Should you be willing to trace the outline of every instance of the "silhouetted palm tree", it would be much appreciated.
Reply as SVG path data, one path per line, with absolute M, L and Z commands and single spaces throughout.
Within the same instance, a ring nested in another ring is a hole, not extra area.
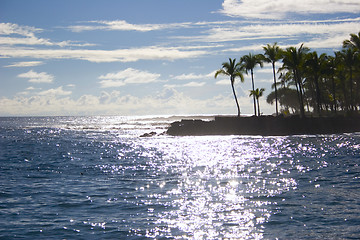
M 331 92 L 332 100 L 332 105 L 331 109 L 335 112 L 335 115 L 337 110 L 337 105 L 336 101 L 337 101 L 336 91 L 335 72 L 336 66 L 335 61 L 335 57 L 331 56 L 326 56 L 325 65 L 323 70 L 325 75 L 327 79 L 330 79 L 331 83 L 331 90 L 328 91 Z
M 219 74 L 222 75 L 226 75 L 230 77 L 230 80 L 233 93 L 237 107 L 238 113 L 238 117 L 240 117 L 240 108 L 235 91 L 234 86 L 234 82 L 237 76 L 238 77 L 239 77 L 242 83 L 244 81 L 244 77 L 243 76 L 242 71 L 239 66 L 241 64 L 239 63 L 236 64 L 236 59 L 233 59 L 229 58 L 229 62 L 226 62 L 222 63 L 222 69 L 220 69 L 215 73 L 215 77 L 216 79 Z
M 340 87 L 342 96 L 338 97 L 341 98 L 340 105 L 343 110 L 348 111 L 350 107 L 349 101 L 347 82 L 346 76 L 347 68 L 344 63 L 343 57 L 344 57 L 342 53 L 339 51 L 335 53 L 335 75 Z
M 348 49 L 343 49 L 342 51 L 337 53 L 338 55 L 342 60 L 344 64 L 348 70 L 349 77 L 350 95 L 350 109 L 352 110 L 354 109 L 353 86 L 353 76 L 354 68 L 357 63 L 358 59 L 358 56 L 354 48 L 346 48 Z
M 258 87 L 257 89 L 253 90 L 250 91 L 250 95 L 248 96 L 252 96 L 256 99 L 258 111 L 258 116 L 260 116 L 260 112 L 259 99 L 263 94 L 263 92 L 266 90 L 263 88 L 259 89 Z
M 316 51 L 315 51 L 307 54 L 306 53 L 304 65 L 305 65 L 305 70 L 307 74 L 307 79 L 308 79 L 314 83 L 315 87 L 316 108 L 315 109 L 318 114 L 321 115 L 321 105 L 322 103 L 321 98 L 321 94 L 319 85 L 320 78 L 323 71 L 326 57 L 326 54 L 321 54 L 319 57 Z
M 358 53 L 360 50 L 360 33 L 359 31 L 358 35 L 354 34 L 350 34 L 350 39 L 348 40 L 344 40 L 343 43 L 343 47 L 346 48 L 352 48 L 356 50 Z
M 274 83 L 275 93 L 275 98 L 276 112 L 276 116 L 278 116 L 278 105 L 277 86 L 276 80 L 275 63 L 278 61 L 282 58 L 282 52 L 281 48 L 276 44 L 278 43 L 274 43 L 271 47 L 268 43 L 266 47 L 263 47 L 264 53 L 264 61 L 272 64 L 273 74 Z
M 253 92 L 255 90 L 254 81 L 254 76 L 253 72 L 254 68 L 258 65 L 261 67 L 263 67 L 263 61 L 262 63 L 263 56 L 260 54 L 254 55 L 250 53 L 247 55 L 245 55 L 240 59 L 241 67 L 245 71 L 247 75 L 249 70 L 251 74 L 252 84 L 252 88 Z M 253 96 L 254 106 L 254 115 L 256 115 L 256 101 L 255 96 Z
M 360 32 L 357 34 L 350 34 L 350 39 L 348 40 L 344 40 L 343 43 L 343 47 L 347 49 L 352 49 L 357 56 L 356 55 L 357 60 L 354 66 L 355 67 L 360 68 Z M 358 98 L 358 94 L 360 91 L 360 77 L 357 77 L 357 83 L 356 80 L 356 76 L 354 77 L 356 86 L 354 99 L 350 96 L 351 100 L 352 108 L 357 109 L 357 105 L 359 104 L 360 106 L 360 102 Z M 352 88 L 353 87 L 352 85 L 353 83 L 349 86 Z M 350 95 L 352 95 L 352 91 L 351 89 L 351 93 Z M 354 100 L 355 98 L 355 102 L 352 101 Z
M 305 54 L 309 51 L 309 49 L 305 47 L 303 47 L 303 43 L 298 49 L 295 47 L 290 47 L 286 49 L 287 50 L 283 52 L 283 64 L 282 69 L 286 69 L 293 72 L 293 75 L 295 82 L 298 95 L 300 111 L 300 115 L 301 117 L 305 117 L 304 105 L 303 95 L 303 91 L 302 76 L 301 68 L 304 61 Z

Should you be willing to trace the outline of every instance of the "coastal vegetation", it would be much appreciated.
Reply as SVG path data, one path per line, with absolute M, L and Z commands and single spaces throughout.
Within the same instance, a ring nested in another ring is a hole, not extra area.
M 258 66 L 263 67 L 264 62 L 272 64 L 273 90 L 267 96 L 266 101 L 271 104 L 275 104 L 275 114 L 296 114 L 303 118 L 307 115 L 316 116 L 323 116 L 336 115 L 342 113 L 349 115 L 359 111 L 360 107 L 360 32 L 357 34 L 350 34 L 350 38 L 343 41 L 342 49 L 331 54 L 324 53 L 320 54 L 308 48 L 303 44 L 299 47 L 289 47 L 283 49 L 275 43 L 263 47 L 263 53 L 254 54 L 250 53 L 241 57 L 239 62 L 230 58 L 229 61 L 222 64 L 222 68 L 215 73 L 215 78 L 220 74 L 229 76 L 238 111 L 238 116 L 240 116 L 240 107 L 236 95 L 234 87 L 235 80 L 238 76 L 242 83 L 244 80 L 244 73 L 250 74 L 252 83 L 252 88 L 249 95 L 253 97 L 254 105 L 254 115 L 260 116 L 259 99 L 264 92 L 263 88 L 255 88 L 254 73 L 254 69 Z M 278 68 L 275 64 L 279 61 Z

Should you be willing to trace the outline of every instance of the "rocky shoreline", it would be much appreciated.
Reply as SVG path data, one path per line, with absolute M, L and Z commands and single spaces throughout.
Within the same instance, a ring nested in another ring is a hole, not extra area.
M 311 117 L 301 118 L 298 116 L 285 117 L 281 116 L 276 117 L 272 116 L 248 117 L 237 117 L 217 116 L 213 121 L 195 120 L 184 120 L 173 122 L 168 129 L 166 134 L 174 136 L 191 136 L 214 135 L 250 135 L 273 136 L 300 135 L 329 134 L 343 133 L 360 132 L 360 116 L 344 117 L 345 116 L 325 117 Z

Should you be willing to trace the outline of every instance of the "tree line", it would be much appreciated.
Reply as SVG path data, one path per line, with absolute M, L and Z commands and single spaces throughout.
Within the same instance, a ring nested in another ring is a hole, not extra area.
M 357 34 L 350 34 L 350 38 L 343 41 L 343 45 L 341 51 L 335 51 L 333 55 L 329 55 L 325 53 L 321 54 L 311 50 L 302 44 L 300 47 L 290 47 L 283 49 L 275 43 L 272 45 L 263 46 L 263 54 L 254 54 L 250 53 L 241 57 L 238 63 L 235 59 L 229 58 L 229 62 L 224 62 L 221 69 L 215 72 L 215 79 L 219 75 L 226 75 L 230 77 L 230 81 L 239 116 L 241 111 L 237 98 L 234 86 L 236 78 L 239 78 L 241 82 L 244 82 L 244 74 L 251 75 L 252 89 L 249 96 L 253 96 L 254 114 L 260 116 L 259 98 L 263 95 L 265 88 L 255 88 L 254 77 L 254 70 L 257 66 L 262 67 L 264 63 L 270 63 L 272 67 L 273 82 L 272 86 L 273 90 L 267 97 L 266 101 L 271 104 L 275 104 L 275 111 L 276 115 L 283 114 L 299 114 L 302 118 L 307 114 L 319 116 L 339 113 L 350 114 L 356 112 L 360 109 L 360 32 Z M 277 68 L 277 63 L 281 63 Z

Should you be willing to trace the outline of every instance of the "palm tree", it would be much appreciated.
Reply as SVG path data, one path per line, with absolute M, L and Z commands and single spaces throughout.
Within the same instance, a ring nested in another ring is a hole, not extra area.
M 358 56 L 354 49 L 352 48 L 346 48 L 348 49 L 343 49 L 342 51 L 337 53 L 340 58 L 342 59 L 343 63 L 346 67 L 348 71 L 349 76 L 350 96 L 350 109 L 353 110 L 355 106 L 354 104 L 353 97 L 353 76 L 354 68 L 358 60 L 357 58 Z
M 264 61 L 272 64 L 273 71 L 273 75 L 275 92 L 275 100 L 276 112 L 276 116 L 278 116 L 278 102 L 277 89 L 276 76 L 275 67 L 275 63 L 281 59 L 282 55 L 282 51 L 280 47 L 278 46 L 276 42 L 271 46 L 268 43 L 266 47 L 263 47 L 264 51 Z
M 352 48 L 356 50 L 358 53 L 360 50 L 360 33 L 359 31 L 358 35 L 354 34 L 350 34 L 350 39 L 348 40 L 344 40 L 343 43 L 343 47 L 346 48 Z
M 340 86 L 341 92 L 339 93 L 343 94 L 339 96 L 340 100 L 340 105 L 342 109 L 342 110 L 349 111 L 350 108 L 348 92 L 348 88 L 346 80 L 347 80 L 346 77 L 347 67 L 346 67 L 343 59 L 344 57 L 342 52 L 338 51 L 339 52 L 335 52 L 335 74 L 336 78 L 338 81 L 338 85 Z
M 335 57 L 331 56 L 326 56 L 325 62 L 324 73 L 327 79 L 329 79 L 331 82 L 331 90 L 328 91 L 331 92 L 332 105 L 331 109 L 335 112 L 336 115 L 337 107 L 336 100 L 337 102 L 336 89 L 335 74 L 336 68 Z
M 286 49 L 287 50 L 283 52 L 283 64 L 282 69 L 286 69 L 293 72 L 293 75 L 296 86 L 296 88 L 298 95 L 300 111 L 300 115 L 301 117 L 305 117 L 304 105 L 303 96 L 303 92 L 302 75 L 301 68 L 304 61 L 304 57 L 306 53 L 310 50 L 309 49 L 305 47 L 303 47 L 303 43 L 298 49 L 295 47 L 290 47 Z
M 263 60 L 262 62 L 263 56 L 260 54 L 254 55 L 250 53 L 247 55 L 245 55 L 240 59 L 241 67 L 245 71 L 247 75 L 250 70 L 252 82 L 252 90 L 255 91 L 254 80 L 254 76 L 253 72 L 254 68 L 258 65 L 261 67 L 263 67 Z M 254 115 L 256 115 L 256 103 L 255 96 L 253 96 L 254 106 Z
M 252 97 L 256 98 L 257 105 L 258 111 L 258 116 L 260 116 L 260 112 L 259 99 L 263 94 L 263 92 L 266 90 L 263 88 L 260 89 L 260 91 L 258 87 L 256 90 L 252 90 L 250 91 L 250 95 L 248 96 L 254 96 Z
M 222 69 L 217 70 L 214 77 L 217 78 L 218 75 L 226 75 L 230 77 L 230 80 L 232 89 L 236 104 L 238 112 L 238 117 L 240 117 L 240 108 L 235 91 L 234 86 L 234 84 L 236 77 L 239 77 L 242 83 L 243 81 L 244 83 L 244 78 L 242 72 L 242 71 L 239 66 L 241 64 L 239 63 L 236 64 L 236 59 L 233 59 L 229 58 L 229 62 L 226 62 L 222 63 Z
M 321 98 L 321 94 L 319 84 L 320 86 L 319 81 L 324 68 L 325 61 L 326 57 L 326 54 L 321 54 L 319 57 L 316 51 L 306 54 L 304 63 L 306 72 L 307 74 L 307 79 L 315 85 L 315 91 L 316 107 L 315 109 L 318 114 L 321 115 L 321 105 L 322 103 Z

